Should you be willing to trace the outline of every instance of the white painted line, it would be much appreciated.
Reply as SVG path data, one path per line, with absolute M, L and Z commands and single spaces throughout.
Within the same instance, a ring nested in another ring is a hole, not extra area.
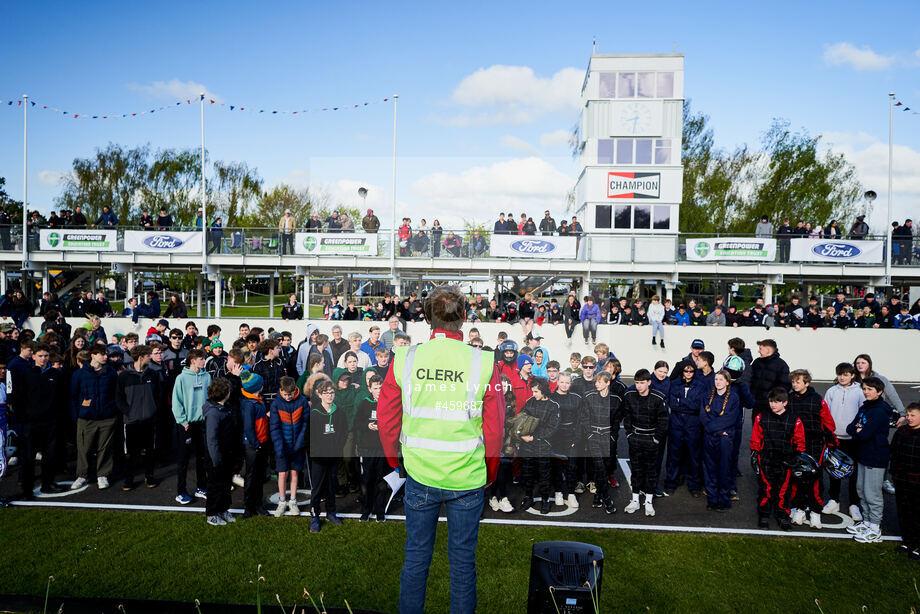
M 550 522 L 546 521 L 519 519 L 485 518 L 480 521 L 481 524 L 546 527 L 559 527 L 579 529 L 611 529 L 662 532 L 737 535 L 780 537 L 839 539 L 854 539 L 847 533 L 840 533 L 769 530 L 722 527 L 693 527 L 666 525 L 656 525 L 561 521 Z M 137 511 L 185 512 L 204 514 L 205 508 L 197 507 L 83 503 L 47 501 L 11 501 L 11 505 L 23 507 L 45 507 Z M 405 521 L 405 515 L 386 515 L 387 521 L 396 520 Z M 341 513 L 339 517 L 356 519 L 361 516 L 356 513 Z M 900 541 L 900 537 L 886 535 L 881 538 L 885 541 Z M 230 513 L 241 514 L 243 509 L 230 509 Z M 446 522 L 446 517 L 439 517 L 439 522 Z M 302 517 L 309 517 L 309 513 L 303 513 Z

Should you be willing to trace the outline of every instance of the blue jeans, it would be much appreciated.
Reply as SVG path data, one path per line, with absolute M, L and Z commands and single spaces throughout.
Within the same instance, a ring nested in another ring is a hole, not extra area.
M 448 556 L 450 572 L 450 614 L 465 614 L 475 612 L 477 603 L 475 554 L 478 540 L 479 522 L 484 503 L 484 488 L 462 491 L 443 490 L 420 484 L 410 476 L 406 482 L 404 499 L 406 519 L 405 561 L 401 576 L 399 607 L 400 614 L 422 614 L 424 606 L 427 580 L 434 547 L 438 519 L 442 502 L 445 506 L 448 529 Z

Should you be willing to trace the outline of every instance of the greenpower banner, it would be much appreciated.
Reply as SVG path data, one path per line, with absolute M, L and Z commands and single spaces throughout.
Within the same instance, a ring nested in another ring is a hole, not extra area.
M 88 252 L 117 251 L 117 230 L 41 229 L 40 229 L 40 249 L 47 251 L 81 251 Z
M 378 251 L 377 234 L 351 233 L 312 233 L 300 232 L 295 234 L 295 255 L 365 255 L 376 256 Z
M 702 238 L 686 239 L 686 259 L 693 261 L 752 261 L 773 262 L 776 257 L 776 240 L 771 238 L 729 237 L 722 238 Z

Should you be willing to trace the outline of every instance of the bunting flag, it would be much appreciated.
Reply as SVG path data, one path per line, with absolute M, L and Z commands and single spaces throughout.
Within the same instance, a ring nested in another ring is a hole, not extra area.
M 893 107 L 903 107 L 902 112 L 909 112 L 913 115 L 920 115 L 920 111 L 912 111 L 910 107 L 904 104 L 902 101 L 895 99 L 896 101 Z
M 283 110 L 261 108 L 257 106 L 232 104 L 216 101 L 215 99 L 207 98 L 202 94 L 198 99 L 192 98 L 178 101 L 171 104 L 129 113 L 82 113 L 68 111 L 62 107 L 40 104 L 30 99 L 29 102 L 32 108 L 50 111 L 63 117 L 75 119 L 129 119 L 176 109 L 206 100 L 208 104 L 236 113 L 243 112 L 259 115 L 299 115 L 330 111 L 338 111 L 362 109 L 374 105 L 387 103 L 393 100 L 389 97 L 356 104 L 310 108 L 306 109 Z M 0 107 L 13 108 L 22 106 L 23 98 L 0 100 Z

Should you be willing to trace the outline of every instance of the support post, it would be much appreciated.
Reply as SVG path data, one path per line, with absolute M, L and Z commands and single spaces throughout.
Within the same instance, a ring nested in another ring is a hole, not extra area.
M 49 269 L 45 268 L 42 273 L 42 293 L 50 292 L 50 273 Z
M 222 276 L 218 267 L 215 272 L 215 318 L 222 318 L 222 297 L 223 293 L 222 286 Z
M 94 271 L 90 273 L 90 291 L 95 295 L 97 280 L 95 271 Z
M 588 277 L 584 277 L 581 279 L 580 290 L 580 296 L 577 297 L 579 301 L 582 301 L 584 296 L 588 296 L 590 293 L 590 280 Z
M 275 276 L 278 272 L 273 272 L 270 277 L 268 287 L 269 285 L 269 312 L 268 316 L 269 318 L 273 317 L 274 307 L 275 283 Z
M 196 287 L 196 316 L 200 318 L 203 314 L 202 308 L 203 290 L 203 275 L 199 275 L 197 278 Z
M 135 278 L 134 271 L 133 267 L 128 269 L 126 279 L 126 296 L 125 301 L 127 301 L 135 296 Z
M 4 268 L 0 268 L 0 295 L 6 295 L 7 289 L 7 270 Z
M 765 305 L 769 305 L 773 303 L 773 284 L 769 282 L 763 283 L 763 297 Z
M 670 282 L 664 282 L 665 294 L 665 300 L 671 300 L 673 303 L 673 292 L 677 284 Z
M 309 272 L 303 276 L 302 303 L 304 311 L 304 320 L 310 320 L 310 279 Z

